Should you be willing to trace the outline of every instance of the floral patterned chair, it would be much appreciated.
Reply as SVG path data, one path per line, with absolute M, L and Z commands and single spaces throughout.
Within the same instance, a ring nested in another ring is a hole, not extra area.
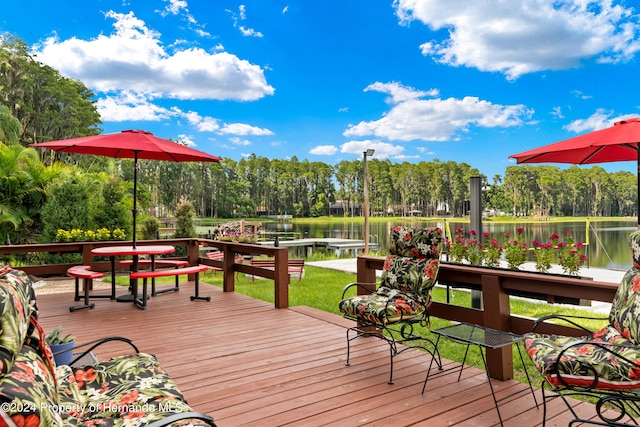
M 542 386 L 545 409 L 543 416 L 543 426 L 546 419 L 546 401 L 550 398 L 561 397 L 575 418 L 570 424 L 581 423 L 600 425 L 637 425 L 640 417 L 640 230 L 631 234 L 629 241 L 633 255 L 633 266 L 624 276 L 615 295 L 608 319 L 609 325 L 593 333 L 578 324 L 580 317 L 551 315 L 538 319 L 534 327 L 534 332 L 525 334 L 524 344 L 533 363 L 543 376 Z M 545 321 L 552 319 L 560 319 L 584 330 L 586 336 L 578 337 L 561 336 L 535 333 L 536 329 Z M 567 398 L 573 395 L 589 396 L 597 400 L 596 406 L 597 416 L 596 420 L 587 420 L 582 418 L 575 412 Z M 545 387 L 556 393 L 545 397 Z M 612 408 L 616 411 L 606 411 Z
M 104 341 L 120 340 L 131 344 L 135 354 L 115 357 L 107 361 L 84 366 L 56 366 L 50 348 L 46 343 L 44 331 L 38 322 L 38 312 L 32 282 L 24 272 L 0 265 L 0 427 L 28 426 L 33 427 L 89 426 L 206 427 L 216 426 L 210 416 L 193 411 L 187 404 L 175 383 L 159 364 L 154 356 L 138 352 L 136 347 L 127 339 L 113 337 L 93 342 L 90 350 Z
M 409 347 L 398 348 L 398 344 L 406 344 L 411 343 L 413 347 L 421 347 L 433 355 L 433 351 L 425 346 L 429 340 L 418 335 L 414 329 L 416 325 L 428 326 L 428 309 L 431 299 L 431 290 L 435 283 L 440 264 L 440 256 L 443 244 L 442 231 L 438 228 L 415 228 L 396 226 L 391 229 L 390 253 L 385 259 L 381 282 L 376 285 L 376 291 L 368 295 L 346 296 L 356 288 L 360 294 L 363 289 L 370 289 L 373 284 L 353 283 L 345 287 L 339 307 L 344 317 L 358 322 L 357 326 L 347 329 L 347 358 L 346 365 L 350 366 L 350 342 L 360 336 L 376 336 L 386 341 L 390 348 L 390 375 L 388 383 L 393 385 L 393 358 Z M 431 349 L 435 347 L 431 342 Z

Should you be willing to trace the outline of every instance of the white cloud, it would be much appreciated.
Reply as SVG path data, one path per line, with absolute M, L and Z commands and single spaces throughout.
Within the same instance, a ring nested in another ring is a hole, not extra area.
M 395 145 L 377 140 L 363 140 L 359 141 L 350 141 L 341 145 L 340 153 L 345 153 L 354 154 L 362 157 L 364 152 L 371 148 L 375 150 L 373 157 L 380 159 L 399 156 L 403 153 L 405 149 L 403 146 Z
M 310 154 L 317 155 L 333 155 L 337 153 L 338 152 L 338 148 L 333 145 L 322 145 L 314 147 L 309 151 Z
M 160 121 L 177 115 L 177 111 L 164 108 L 154 104 L 151 100 L 154 96 L 124 91 L 115 96 L 109 96 L 99 99 L 96 103 L 96 107 L 103 121 L 108 122 L 135 121 Z
M 251 142 L 249 140 L 238 138 L 240 137 L 232 137 L 228 139 L 232 142 L 233 145 L 240 146 L 246 146 L 251 145 Z
M 284 7 L 282 11 L 283 14 L 287 13 L 289 9 L 289 6 L 288 5 Z
M 618 116 L 615 116 L 613 111 L 607 111 L 604 109 L 599 109 L 589 117 L 585 119 L 574 120 L 569 124 L 563 127 L 564 129 L 578 133 L 583 133 L 606 128 L 613 126 L 615 122 L 616 122 L 634 117 L 637 117 L 637 114 L 630 114 Z
M 164 0 L 169 3 L 165 8 L 165 13 L 168 14 L 176 15 L 180 13 L 182 9 L 183 10 L 187 11 L 187 2 L 184 0 Z
M 178 140 L 183 143 L 187 146 L 192 147 L 196 147 L 197 145 L 194 141 L 192 136 L 191 135 L 181 134 L 179 135 L 178 136 Z
M 262 32 L 257 31 L 252 28 L 248 28 L 238 23 L 247 19 L 246 14 L 246 5 L 239 5 L 237 14 L 231 10 L 227 9 L 226 11 L 231 15 L 233 22 L 234 28 L 238 28 L 241 32 L 243 36 L 248 37 L 253 37 L 262 38 L 263 36 Z
M 416 147 L 416 150 L 423 154 L 431 155 L 435 155 L 435 152 L 431 151 L 430 151 L 425 147 L 420 146 Z
M 584 100 L 593 98 L 592 97 L 592 96 L 584 94 L 582 91 L 578 90 L 574 90 L 570 92 L 576 97 L 576 98 Z
M 626 9 L 620 5 L 613 5 L 610 0 L 493 0 L 489 2 L 480 2 L 476 0 L 456 0 L 452 2 L 443 2 L 439 0 L 395 0 L 394 5 L 401 24 L 408 24 L 412 21 L 420 21 L 434 30 L 447 30 L 440 33 L 449 35 L 447 39 L 426 41 L 420 46 L 423 54 L 432 56 L 437 62 L 453 66 L 464 66 L 486 71 L 504 73 L 508 79 L 516 79 L 522 75 L 543 70 L 557 70 L 578 67 L 582 61 L 589 59 L 610 63 L 630 61 L 640 49 L 640 24 L 637 13 L 631 8 Z
M 553 107 L 551 112 L 549 113 L 554 117 L 560 119 L 564 118 L 561 107 L 559 106 L 555 106 L 557 107 Z
M 219 129 L 218 133 L 223 134 L 246 135 L 264 136 L 269 135 L 275 135 L 271 130 L 250 125 L 242 123 L 233 123 L 231 124 L 224 124 L 224 126 Z
M 399 160 L 413 160 L 418 159 L 421 157 L 418 155 L 396 155 L 398 156 L 393 156 L 394 159 Z
M 82 81 L 88 86 L 100 92 L 117 91 L 149 91 L 161 93 L 163 97 L 181 99 L 207 99 L 252 101 L 274 93 L 274 88 L 268 84 L 260 67 L 227 52 L 210 53 L 200 48 L 189 48 L 169 53 L 163 47 L 158 33 L 148 28 L 144 22 L 135 17 L 133 13 L 121 14 L 109 11 L 105 17 L 114 19 L 115 32 L 109 35 L 100 35 L 90 40 L 81 40 L 75 37 L 62 41 L 52 36 L 35 48 L 38 60 L 53 67 L 64 74 Z
M 400 141 L 422 140 L 427 141 L 445 141 L 459 138 L 459 132 L 468 132 L 471 126 L 491 128 L 496 127 L 509 127 L 523 124 L 523 120 L 531 116 L 533 111 L 520 104 L 514 105 L 499 105 L 470 96 L 461 99 L 451 98 L 420 99 L 424 95 L 438 92 L 433 89 L 427 92 L 420 91 L 394 83 L 376 83 L 369 86 L 364 90 L 375 90 L 392 95 L 388 101 L 393 104 L 390 110 L 379 120 L 365 121 L 349 126 L 343 135 L 349 137 L 374 136 L 391 140 Z
M 248 37 L 253 37 L 262 38 L 263 36 L 262 32 L 257 31 L 252 28 L 247 28 L 243 26 L 238 26 L 238 28 L 241 32 L 243 36 Z
M 364 89 L 365 92 L 370 91 L 376 91 L 390 95 L 386 102 L 392 104 L 396 104 L 401 102 L 415 99 L 427 96 L 433 97 L 439 95 L 439 91 L 436 89 L 431 89 L 428 91 L 419 91 L 413 88 L 405 86 L 396 82 L 385 83 L 375 82 Z

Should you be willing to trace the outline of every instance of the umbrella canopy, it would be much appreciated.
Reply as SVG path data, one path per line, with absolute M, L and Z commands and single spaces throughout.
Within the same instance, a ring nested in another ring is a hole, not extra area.
M 133 247 L 136 247 L 137 186 L 138 159 L 183 162 L 219 162 L 220 158 L 185 146 L 177 143 L 154 136 L 151 132 L 139 130 L 125 130 L 121 132 L 76 138 L 29 145 L 36 147 L 41 147 L 60 152 L 87 154 L 118 158 L 134 158 L 134 178 L 133 219 Z
M 632 118 L 617 122 L 611 127 L 591 132 L 521 153 L 509 156 L 509 158 L 515 158 L 518 164 L 525 163 L 547 163 L 592 164 L 621 161 L 636 161 L 638 166 L 638 188 L 640 192 L 640 118 Z M 640 196 L 638 202 L 638 223 L 640 229 Z

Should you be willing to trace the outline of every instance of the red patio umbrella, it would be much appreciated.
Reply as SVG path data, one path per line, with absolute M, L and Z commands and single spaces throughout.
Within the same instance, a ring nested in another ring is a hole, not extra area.
M 140 130 L 125 130 L 121 132 L 54 141 L 29 145 L 36 147 L 41 147 L 63 152 L 95 155 L 118 158 L 134 158 L 134 180 L 133 217 L 133 247 L 136 247 L 137 186 L 138 159 L 183 162 L 219 162 L 220 158 L 185 146 L 177 143 L 154 136 L 151 132 Z
M 509 158 L 515 158 L 518 164 L 525 163 L 547 163 L 592 164 L 621 161 L 636 161 L 638 165 L 638 188 L 640 192 L 640 118 L 631 118 L 617 122 L 611 127 L 591 132 L 521 153 L 509 156 Z M 640 229 L 640 196 L 638 202 L 638 225 Z

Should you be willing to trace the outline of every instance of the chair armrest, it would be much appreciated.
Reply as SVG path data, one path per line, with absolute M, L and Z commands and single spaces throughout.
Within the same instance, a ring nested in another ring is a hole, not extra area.
M 167 426 L 171 424 L 180 420 L 191 419 L 195 419 L 200 420 L 207 423 L 207 425 L 214 427 L 216 426 L 212 417 L 198 412 L 184 412 L 180 413 L 177 413 L 170 415 L 164 419 L 153 422 L 147 425 L 147 427 L 160 427 Z
M 74 357 L 70 364 L 72 365 L 86 355 L 99 346 L 108 342 L 120 341 L 130 345 L 137 355 L 138 352 L 139 354 L 139 350 L 131 340 L 127 338 L 118 336 L 110 336 L 90 341 L 76 345 L 73 349 L 75 349 L 89 346 L 89 348 L 85 350 L 81 353 Z
M 561 320 L 582 330 L 591 334 L 593 331 L 579 324 L 575 319 L 590 320 L 608 320 L 608 317 L 600 317 L 582 316 L 566 315 L 550 314 L 541 317 L 535 321 L 531 332 L 535 332 L 538 326 L 539 326 L 548 320 Z
M 348 290 L 354 287 L 358 289 L 370 290 L 371 285 L 375 285 L 376 289 L 379 285 L 379 283 L 354 282 L 354 283 L 347 284 L 343 289 L 343 291 L 341 299 L 345 299 L 345 296 Z

